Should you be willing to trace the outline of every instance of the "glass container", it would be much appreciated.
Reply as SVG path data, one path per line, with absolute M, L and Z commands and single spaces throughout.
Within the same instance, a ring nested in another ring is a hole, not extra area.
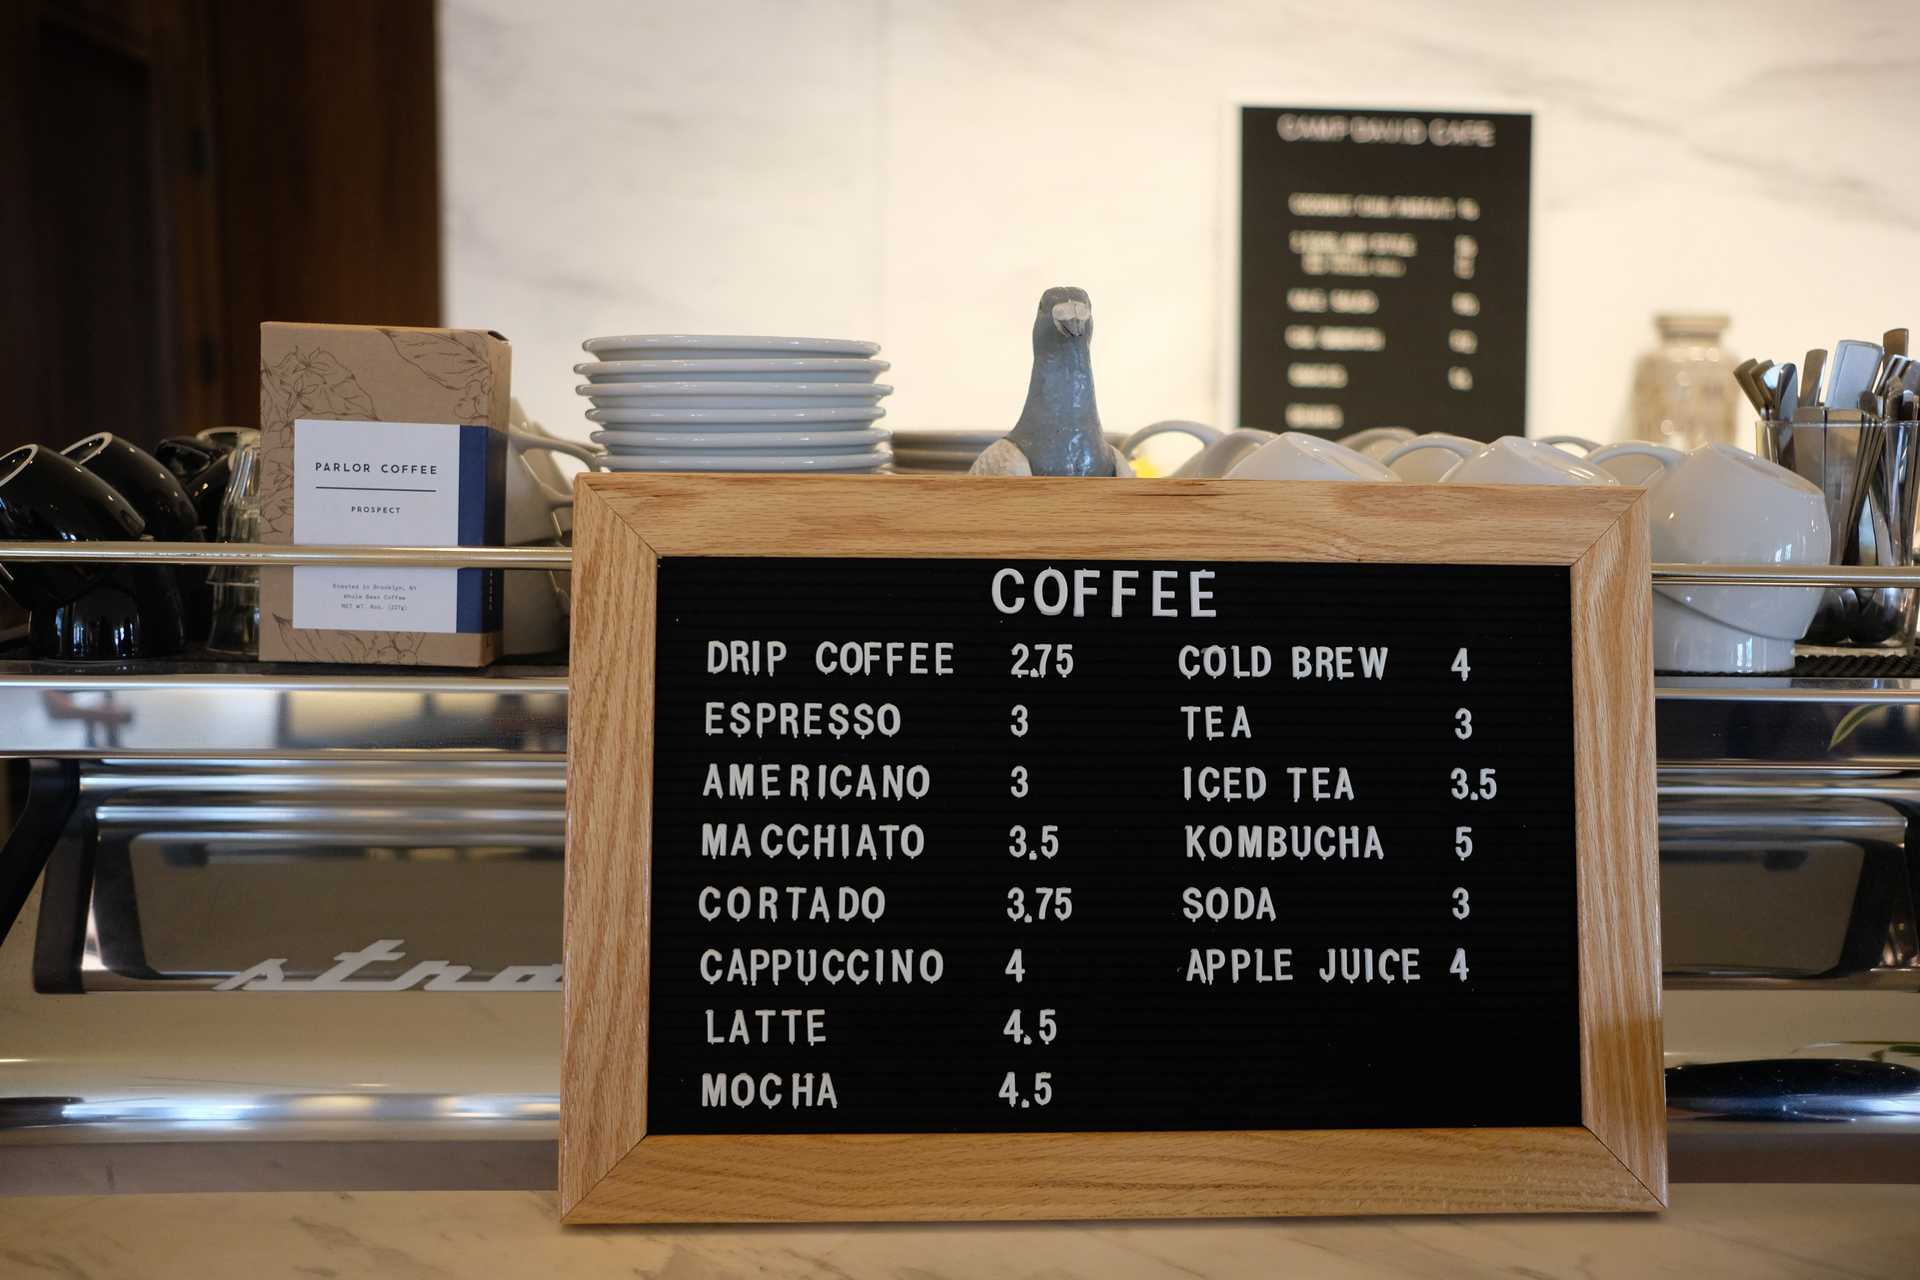
M 1739 390 L 1730 372 L 1736 362 L 1720 343 L 1729 319 L 1723 314 L 1695 313 L 1658 313 L 1654 322 L 1660 338 L 1656 347 L 1638 359 L 1631 401 L 1631 435 L 1677 448 L 1689 449 L 1716 442 L 1750 447 L 1750 441 L 1740 438 Z

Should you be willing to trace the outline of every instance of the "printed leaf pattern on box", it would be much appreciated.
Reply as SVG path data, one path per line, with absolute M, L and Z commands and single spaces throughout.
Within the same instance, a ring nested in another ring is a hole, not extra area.
M 485 421 L 489 406 L 492 372 L 483 338 L 470 332 L 423 332 L 383 330 L 399 355 L 444 388 L 461 393 L 457 409 L 462 422 Z
M 288 617 L 276 613 L 271 616 L 282 644 L 296 662 L 398 665 L 419 665 L 421 648 L 427 637 L 422 633 L 379 631 L 360 632 L 296 628 Z
M 297 417 L 378 419 L 369 394 L 359 386 L 354 374 L 323 348 L 304 353 L 295 347 L 274 366 L 261 365 L 261 427 L 289 426 Z
M 291 541 L 293 512 L 292 425 L 298 417 L 375 420 L 379 417 L 370 396 L 359 384 L 353 372 L 326 349 L 299 350 L 296 346 L 273 365 L 261 364 L 261 441 L 262 531 L 268 540 Z

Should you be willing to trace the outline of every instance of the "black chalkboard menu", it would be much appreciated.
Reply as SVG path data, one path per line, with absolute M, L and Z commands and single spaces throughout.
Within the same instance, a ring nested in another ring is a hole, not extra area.
M 657 567 L 647 1133 L 660 1135 L 1559 1126 L 1581 1123 L 1569 574 L 1566 566 L 664 556 Z
M 1240 425 L 1339 434 L 1388 426 L 1486 439 L 1525 432 L 1531 115 L 1470 112 L 1248 107 L 1240 111 L 1241 155 L 1238 404 Z

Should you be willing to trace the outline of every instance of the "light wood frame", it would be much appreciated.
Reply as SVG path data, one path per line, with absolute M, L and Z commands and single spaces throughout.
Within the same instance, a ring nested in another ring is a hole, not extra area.
M 597 475 L 581 479 L 576 502 L 565 917 L 565 1039 L 562 1065 L 559 1187 L 563 1222 L 1005 1219 L 1661 1209 L 1668 1200 L 1661 1028 L 1648 532 L 1639 489 L 1432 486 L 1274 482 L 783 476 Z M 648 1136 L 646 1119 L 656 568 L 660 556 L 1031 558 L 1569 565 L 1571 593 L 1582 1125 L 1548 1128 L 860 1135 Z

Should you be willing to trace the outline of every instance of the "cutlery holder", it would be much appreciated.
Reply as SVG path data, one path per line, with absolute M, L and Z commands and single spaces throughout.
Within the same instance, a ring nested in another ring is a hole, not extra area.
M 1825 415 L 1815 420 L 1759 422 L 1758 431 L 1761 455 L 1800 474 L 1823 490 L 1832 527 L 1832 564 L 1892 568 L 1915 565 L 1916 498 L 1920 496 L 1920 424 L 1851 416 Z M 1828 588 L 1805 639 L 1808 643 L 1860 647 L 1902 652 L 1912 649 L 1920 592 L 1906 588 Z

